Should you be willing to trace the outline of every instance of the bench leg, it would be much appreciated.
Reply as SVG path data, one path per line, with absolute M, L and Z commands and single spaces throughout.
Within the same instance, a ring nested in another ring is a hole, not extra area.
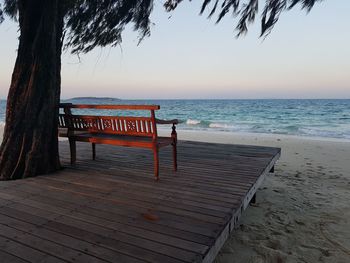
M 153 149 L 154 157 L 154 166 L 155 180 L 158 181 L 159 179 L 159 149 L 158 147 L 154 147 Z
M 76 160 L 76 141 L 71 139 L 69 139 L 70 150 L 71 158 L 71 163 L 72 165 L 75 164 Z
M 273 165 L 269 172 L 272 173 L 274 173 L 275 167 Z
M 177 171 L 177 147 L 176 143 L 174 143 L 172 144 L 173 150 L 173 159 L 174 171 Z
M 96 157 L 96 147 L 95 143 L 92 143 L 92 157 L 94 161 Z
M 177 135 L 175 123 L 174 125 L 173 123 L 171 136 L 172 140 L 173 154 L 173 161 L 174 167 L 174 171 L 177 171 Z

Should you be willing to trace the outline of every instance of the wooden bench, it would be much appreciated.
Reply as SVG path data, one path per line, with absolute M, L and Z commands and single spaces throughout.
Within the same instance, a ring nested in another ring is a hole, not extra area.
M 159 180 L 159 149 L 168 145 L 172 145 L 173 149 L 173 158 L 174 170 L 177 171 L 177 141 L 176 124 L 178 124 L 178 120 L 160 120 L 155 117 L 155 111 L 160 109 L 160 105 L 78 105 L 67 103 L 59 104 L 64 113 L 59 113 L 59 136 L 68 138 L 70 147 L 71 159 L 71 163 L 74 164 L 76 160 L 76 141 L 92 143 L 92 156 L 94 160 L 96 156 L 96 144 L 106 144 L 130 147 L 135 147 L 148 148 L 153 150 L 154 158 L 154 171 L 155 179 Z M 119 116 L 78 115 L 72 114 L 72 109 L 107 110 L 125 110 L 150 111 L 150 116 L 139 117 Z M 172 131 L 170 137 L 159 137 L 157 131 L 157 124 L 172 124 Z

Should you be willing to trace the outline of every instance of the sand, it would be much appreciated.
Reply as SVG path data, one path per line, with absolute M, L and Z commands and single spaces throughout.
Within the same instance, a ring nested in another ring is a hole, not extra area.
M 223 263 L 246 263 L 323 262 L 346 263 L 350 262 L 350 141 L 317 139 L 276 135 L 216 133 L 185 131 L 179 131 L 179 139 L 223 143 L 275 146 L 282 148 L 282 155 L 275 168 L 275 174 L 269 175 L 260 189 L 257 193 L 257 203 L 248 207 L 241 219 L 239 227 L 234 231 L 217 257 L 216 262 Z M 2 137 L 2 130 L 0 126 L 0 141 Z
M 3 135 L 4 123 L 0 122 L 0 142 L 2 142 Z

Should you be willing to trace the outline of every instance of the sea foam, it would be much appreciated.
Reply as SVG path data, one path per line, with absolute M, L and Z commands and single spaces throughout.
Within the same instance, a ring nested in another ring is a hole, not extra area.
M 201 121 L 199 120 L 192 119 L 188 119 L 186 122 L 187 125 L 197 125 L 201 123 Z

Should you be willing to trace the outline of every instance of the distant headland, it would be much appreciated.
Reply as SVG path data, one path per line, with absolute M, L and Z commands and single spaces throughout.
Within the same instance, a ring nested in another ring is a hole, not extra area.
M 64 99 L 64 101 L 81 100 L 95 100 L 93 101 L 100 100 L 104 100 L 102 101 L 111 100 L 109 101 L 122 100 L 118 98 L 106 97 L 72 97 L 74 98 Z

